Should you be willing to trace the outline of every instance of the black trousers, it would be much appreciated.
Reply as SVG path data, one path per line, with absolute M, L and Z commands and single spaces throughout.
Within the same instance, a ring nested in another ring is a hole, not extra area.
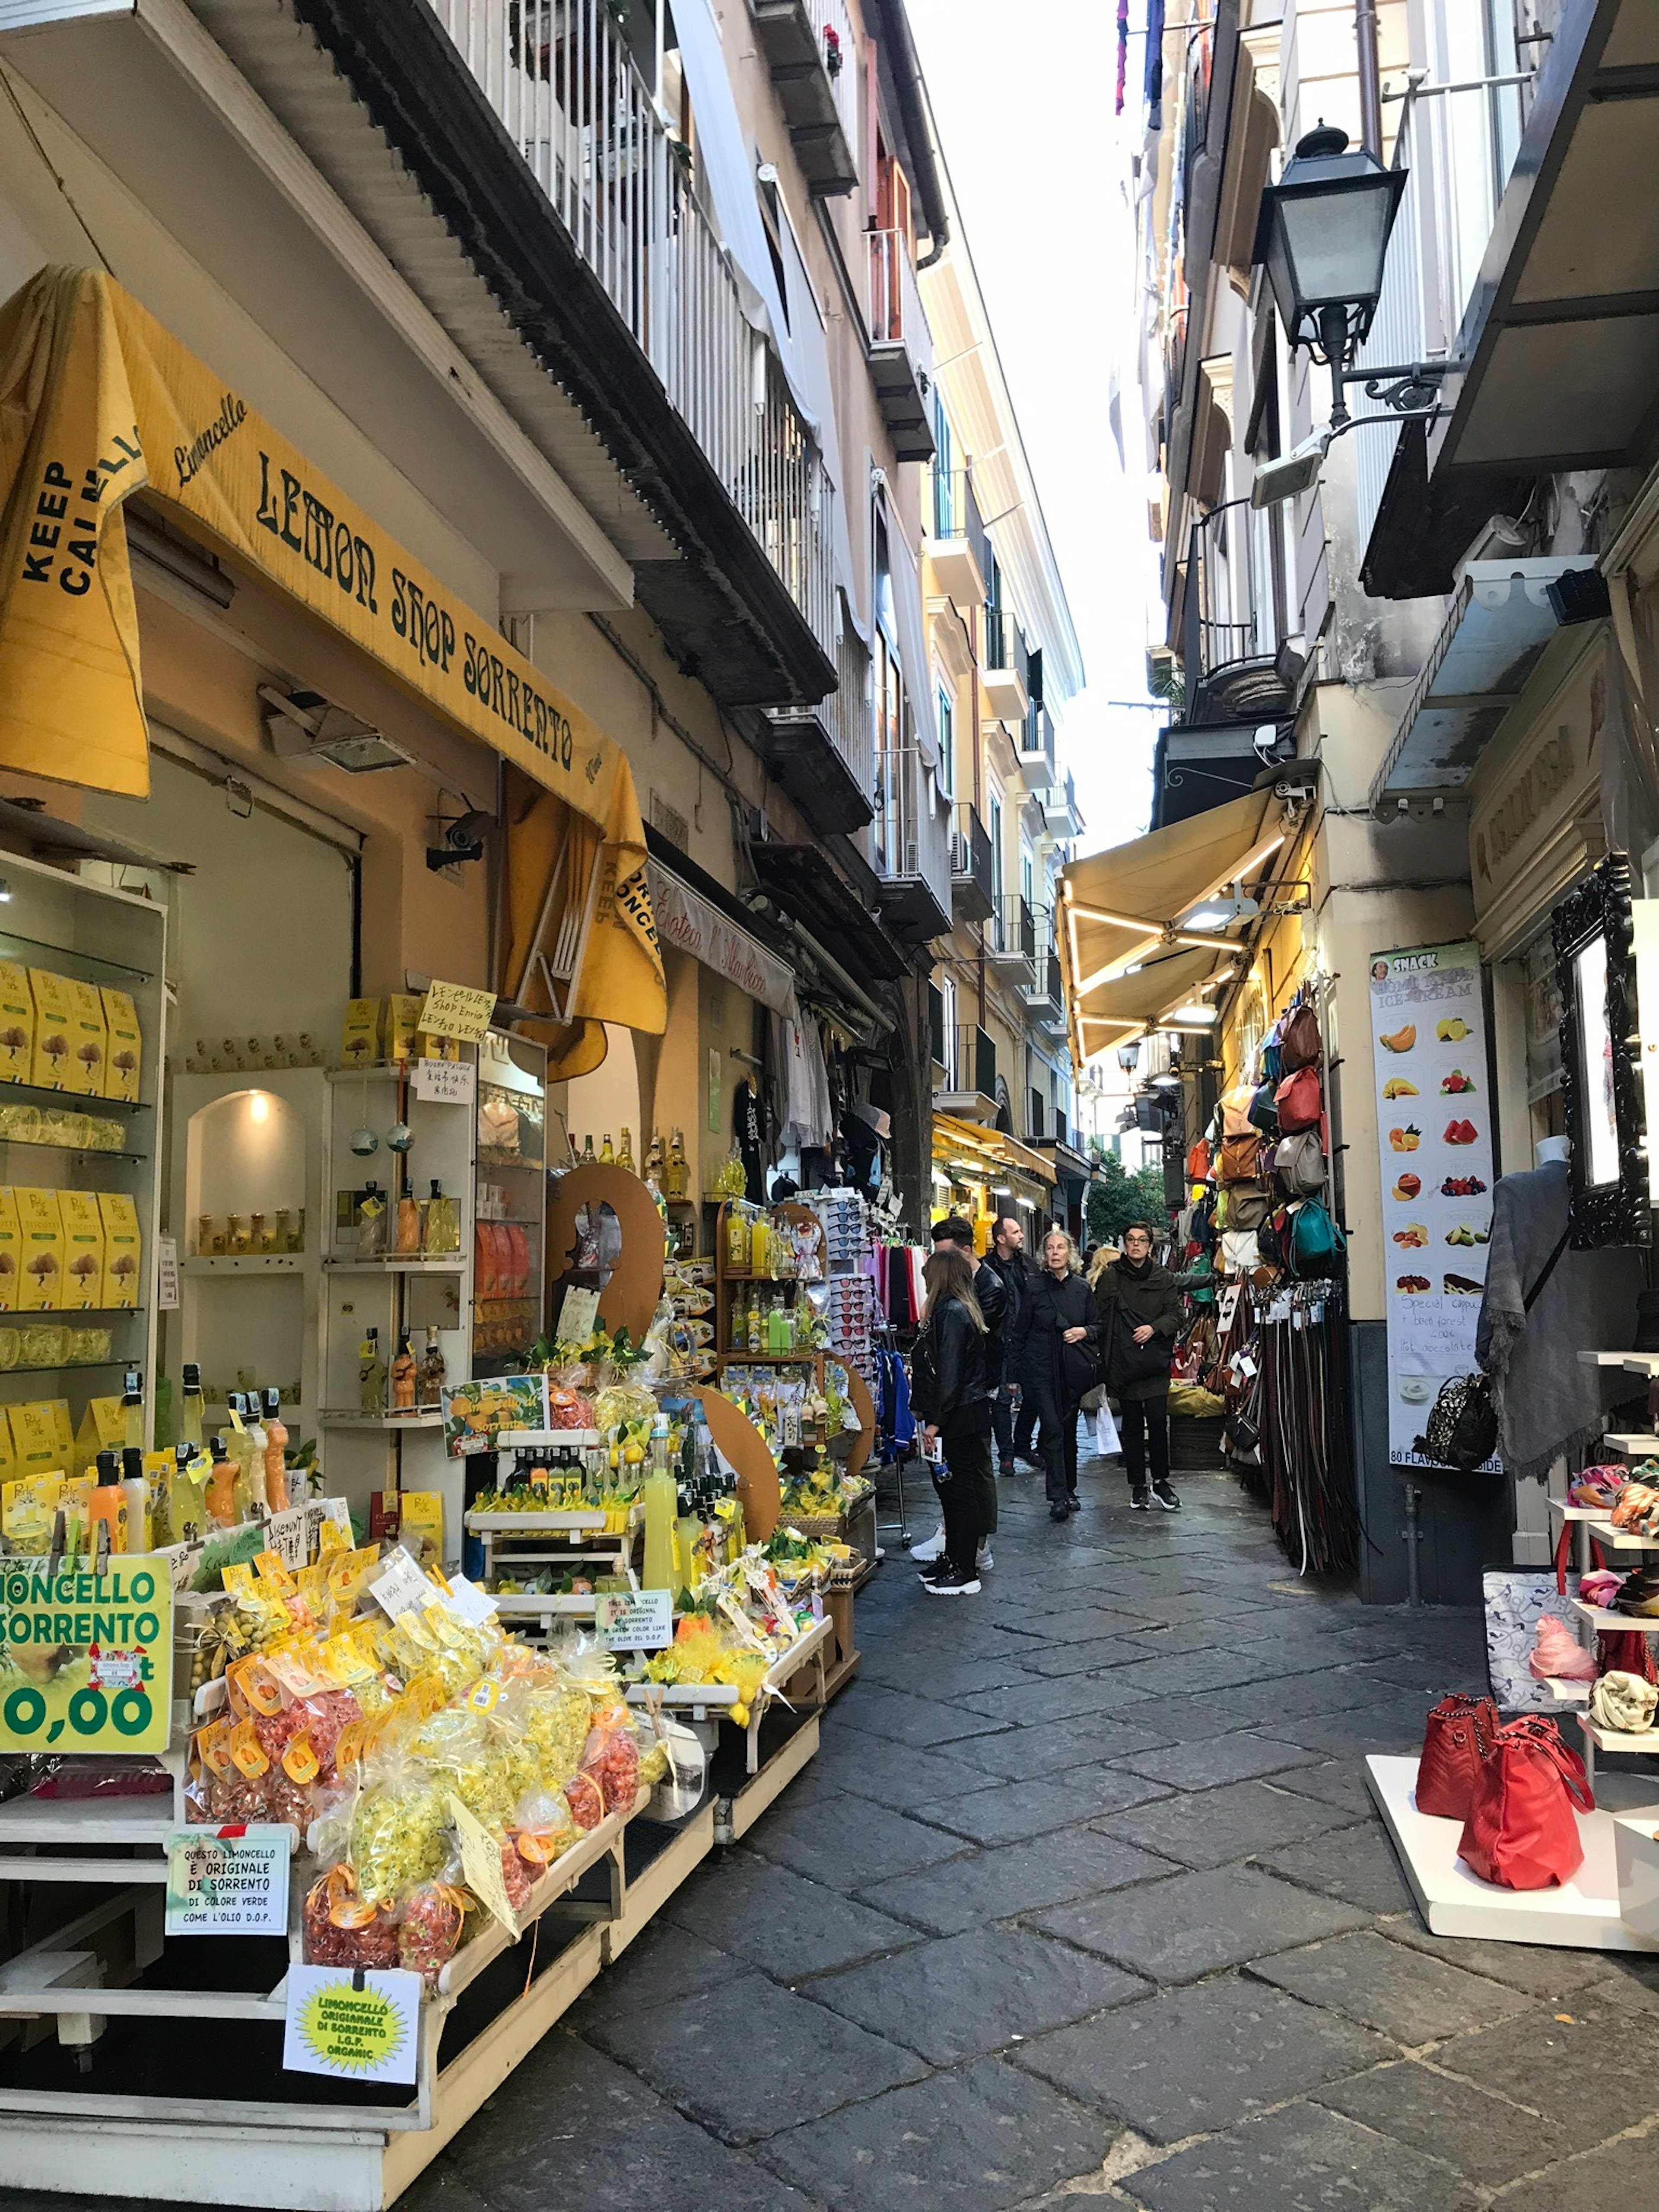
M 999 1464 L 1004 1468 L 1011 1468 L 1017 1456 L 1031 1457 L 1037 1417 L 1030 1390 L 1023 1390 L 1018 1409 L 1006 1388 L 999 1391 L 993 1403 L 993 1418 Z
M 1063 1396 L 1050 1385 L 1026 1386 L 1025 1395 L 1040 1425 L 1040 1449 L 1044 1469 L 1046 1494 L 1049 1504 L 1061 1503 L 1077 1491 L 1078 1432 L 1078 1401 Z
M 994 1496 L 988 1422 L 941 1428 L 940 1436 L 949 1479 L 935 1480 L 945 1528 L 945 1556 L 957 1572 L 971 1578 L 980 1543 L 986 1536 L 985 1498 L 988 1487 Z
M 1142 1487 L 1150 1482 L 1167 1480 L 1169 1474 L 1170 1430 L 1167 1397 L 1146 1400 L 1121 1400 L 1118 1423 L 1123 1449 L 1127 1476 L 1130 1487 Z

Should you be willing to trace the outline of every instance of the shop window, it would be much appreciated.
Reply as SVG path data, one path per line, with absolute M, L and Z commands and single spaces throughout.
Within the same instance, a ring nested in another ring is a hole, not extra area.
M 1042 1140 L 1045 1132 L 1045 1103 L 1042 1092 L 1034 1087 L 1029 1092 L 1030 1103 L 1028 1133 L 1032 1140 Z
M 938 782 L 940 792 L 947 799 L 953 796 L 955 784 L 953 755 L 954 729 L 954 702 L 951 694 L 943 682 L 936 684 L 936 708 L 939 733 L 939 759 Z

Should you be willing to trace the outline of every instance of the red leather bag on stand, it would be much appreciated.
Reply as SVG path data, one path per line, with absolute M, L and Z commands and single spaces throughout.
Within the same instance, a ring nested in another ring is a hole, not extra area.
M 1595 1807 L 1582 1759 L 1563 1742 L 1554 1721 L 1525 1714 L 1503 1726 L 1477 1774 L 1471 1808 L 1458 1847 L 1458 1856 L 1482 1879 L 1514 1890 L 1532 1890 L 1557 1886 L 1569 1880 L 1583 1862 L 1583 1850 L 1574 1809 L 1593 1811 Z
M 1492 1698 L 1455 1693 L 1445 1696 L 1428 1716 L 1415 1792 L 1416 1809 L 1423 1814 L 1467 1820 L 1472 1805 L 1476 1776 L 1500 1729 L 1499 1715 Z

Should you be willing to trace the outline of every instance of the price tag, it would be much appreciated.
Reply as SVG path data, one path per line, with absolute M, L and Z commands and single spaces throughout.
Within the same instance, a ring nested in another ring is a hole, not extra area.
M 449 1799 L 451 1819 L 459 1841 L 465 1883 L 484 1907 L 516 1938 L 519 1932 L 518 1922 L 507 1892 L 501 1869 L 500 1847 L 459 1797 L 452 1795 Z
M 419 1613 L 440 1599 L 441 1594 L 403 1547 L 398 1547 L 388 1554 L 380 1574 L 368 1583 L 369 1593 L 388 1617 L 395 1621 L 404 1612 L 412 1609 Z
M 113 1558 L 102 1573 L 70 1568 L 51 1575 L 47 1561 L 9 1559 L 0 1563 L 0 1751 L 152 1753 L 167 1749 L 172 1680 L 173 1562 L 160 1555 L 137 1554 Z
M 447 1598 L 452 1608 L 463 1619 L 474 1625 L 482 1626 L 494 1617 L 498 1609 L 494 1597 L 474 1584 L 465 1576 L 457 1575 L 450 1579 Z
M 489 1028 L 496 997 L 492 991 L 477 989 L 434 980 L 428 987 L 415 1025 L 422 1034 L 449 1037 L 476 1045 L 481 1042 Z
M 362 1972 L 361 1990 L 352 1969 L 290 1965 L 286 1978 L 286 2011 L 283 2068 L 355 2081 L 414 2083 L 416 2070 L 422 1977 L 404 1969 Z
M 585 1344 L 592 1334 L 597 1322 L 599 1293 L 590 1288 L 573 1285 L 567 1289 L 560 1310 L 557 1324 L 558 1340 L 567 1345 L 580 1346 Z
M 471 1105 L 476 1097 L 476 1071 L 471 1062 L 418 1060 L 411 1063 L 410 1091 L 414 1097 L 428 1102 Z
M 177 1241 L 173 1237 L 160 1237 L 157 1240 L 157 1304 L 160 1310 L 165 1311 L 177 1310 L 179 1306 L 179 1276 Z
M 653 1589 L 638 1592 L 602 1593 L 596 1596 L 596 1624 L 605 1644 L 612 1650 L 661 1650 L 671 1644 L 673 1637 L 672 1595 L 668 1589 Z
M 167 1936 L 228 1934 L 282 1936 L 287 1932 L 289 1867 L 294 1832 L 286 1826 L 255 1825 L 244 1827 L 198 1827 L 174 1832 L 167 1838 L 167 1877 L 165 1898 L 165 1932 Z

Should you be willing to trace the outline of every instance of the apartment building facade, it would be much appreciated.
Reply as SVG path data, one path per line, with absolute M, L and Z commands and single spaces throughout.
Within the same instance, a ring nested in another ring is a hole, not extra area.
M 1303 0 L 1215 0 L 1162 40 L 1163 87 L 1137 163 L 1141 384 L 1164 574 L 1164 633 L 1152 641 L 1152 674 L 1173 702 L 1158 746 L 1152 837 L 1200 855 L 1158 908 L 1171 953 L 1164 979 L 1210 1004 L 1209 1086 L 1252 1079 L 1261 1042 L 1297 991 L 1310 991 L 1325 1030 L 1334 1206 L 1347 1232 L 1346 1292 L 1363 1584 L 1374 1598 L 1477 1596 L 1483 1561 L 1542 1557 L 1550 1540 L 1541 1482 L 1458 1484 L 1390 1462 L 1387 1303 L 1400 1259 L 1381 1173 L 1369 969 L 1380 952 L 1473 943 L 1492 1008 L 1494 1172 L 1531 1167 L 1536 1141 L 1564 1132 L 1573 1087 L 1558 983 L 1559 915 L 1609 849 L 1625 852 L 1639 894 L 1655 836 L 1652 658 L 1646 643 L 1655 374 L 1640 293 L 1659 238 L 1651 13 L 1606 0 L 1382 0 L 1376 8 Z M 1376 172 L 1386 246 L 1377 281 L 1350 302 L 1334 378 L 1316 308 L 1292 327 L 1271 263 L 1280 189 L 1344 168 Z M 1097 1054 L 1169 1011 L 1109 962 L 1079 998 L 1084 1050 Z M 1187 1085 L 1188 1133 L 1195 1135 L 1214 1096 L 1195 1068 Z

